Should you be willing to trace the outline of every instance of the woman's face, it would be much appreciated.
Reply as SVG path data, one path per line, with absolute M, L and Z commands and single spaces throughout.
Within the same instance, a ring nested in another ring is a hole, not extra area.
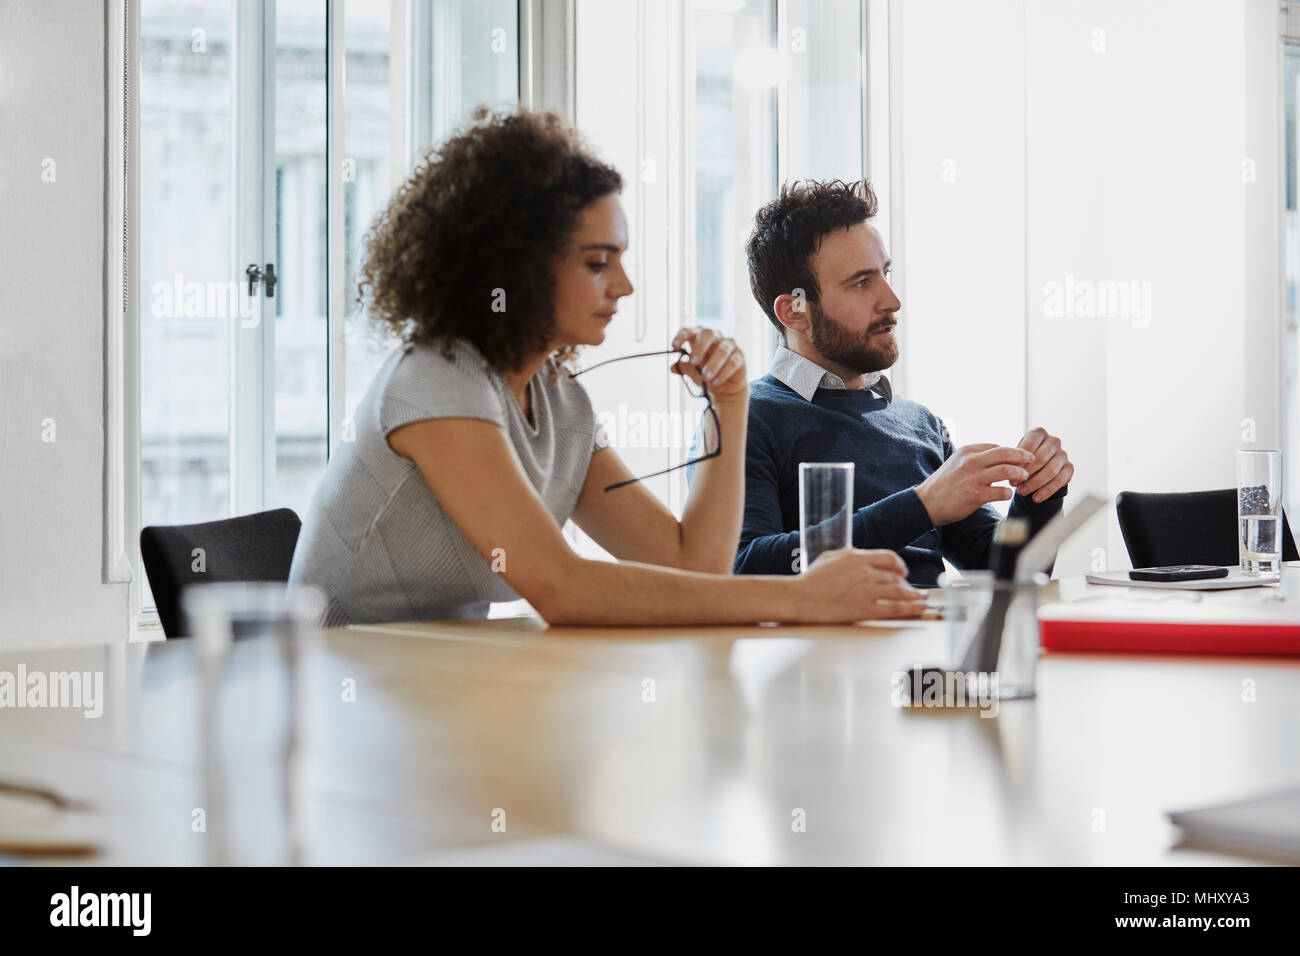
M 633 293 L 633 287 L 622 265 L 622 256 L 628 244 L 626 219 L 617 195 L 610 194 L 593 202 L 582 211 L 570 245 L 557 262 L 555 274 L 555 347 L 577 345 L 599 345 L 604 341 L 606 328 L 612 319 L 621 298 Z

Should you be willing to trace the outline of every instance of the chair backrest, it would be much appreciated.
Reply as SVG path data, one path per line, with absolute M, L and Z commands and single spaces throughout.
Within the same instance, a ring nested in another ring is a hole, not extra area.
M 1237 502 L 1236 488 L 1180 493 L 1154 493 L 1120 492 L 1116 499 L 1118 520 L 1132 566 L 1136 568 L 1189 564 L 1232 566 L 1239 564 Z M 1284 561 L 1300 560 L 1285 512 L 1282 517 L 1282 557 Z
M 139 533 L 142 559 L 166 637 L 171 638 L 185 635 L 187 631 L 180 602 L 183 589 L 191 583 L 262 581 L 287 582 L 301 523 L 294 510 L 284 508 L 217 521 L 187 525 L 146 527 Z

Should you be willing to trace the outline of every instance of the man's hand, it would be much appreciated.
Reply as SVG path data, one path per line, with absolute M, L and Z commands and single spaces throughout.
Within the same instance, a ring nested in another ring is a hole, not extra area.
M 1074 473 L 1074 468 L 1058 437 L 1050 435 L 1043 427 L 1035 427 L 1026 434 L 1018 444 L 1018 448 L 1031 452 L 1035 458 L 1026 468 L 1029 476 L 1023 482 L 1011 481 L 1021 495 L 1039 503 L 1045 500 L 1070 481 Z
M 974 444 L 960 447 L 933 473 L 915 489 L 935 528 L 964 519 L 985 503 L 1011 499 L 1015 493 L 1012 488 L 1004 486 L 994 487 L 994 483 L 1005 480 L 1019 485 L 1030 479 L 1035 455 L 1023 447 L 1014 448 L 989 444 Z M 1021 444 L 1030 439 L 1028 434 Z

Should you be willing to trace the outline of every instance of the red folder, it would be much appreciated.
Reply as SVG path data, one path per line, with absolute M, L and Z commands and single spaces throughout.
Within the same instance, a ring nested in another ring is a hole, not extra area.
M 1040 646 L 1047 651 L 1300 656 L 1300 602 L 1271 600 L 1257 590 L 1235 599 L 1206 601 L 1113 599 L 1109 598 L 1046 605 L 1039 611 Z

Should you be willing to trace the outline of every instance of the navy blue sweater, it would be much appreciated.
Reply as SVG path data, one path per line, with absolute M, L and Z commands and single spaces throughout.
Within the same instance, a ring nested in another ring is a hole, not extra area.
M 934 587 L 943 568 L 943 556 L 960 569 L 987 569 L 993 530 L 1003 516 L 991 505 L 984 505 L 963 520 L 935 529 L 914 488 L 938 468 L 954 451 L 939 420 L 923 405 L 896 397 L 890 402 L 868 390 L 818 389 L 810 402 L 769 374 L 752 384 L 748 421 L 744 522 L 733 572 L 740 574 L 789 574 L 797 572 L 799 539 L 798 463 L 803 462 L 854 462 L 853 547 L 895 550 L 907 562 L 911 584 Z M 1065 487 L 1040 504 L 1016 493 L 1008 514 L 1029 517 L 1034 533 L 1061 510 Z

